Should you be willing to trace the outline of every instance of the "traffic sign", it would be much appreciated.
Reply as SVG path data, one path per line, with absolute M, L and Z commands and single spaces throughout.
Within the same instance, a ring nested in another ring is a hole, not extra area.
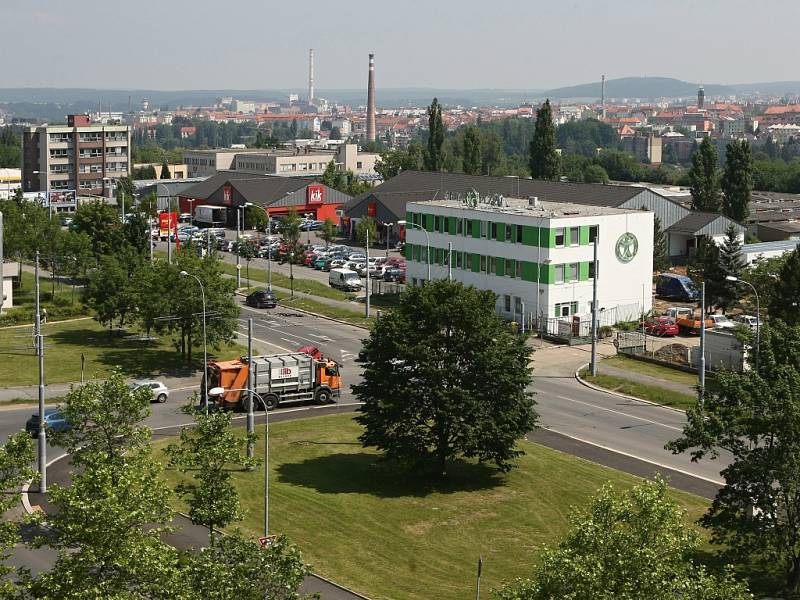
M 275 541 L 277 539 L 277 535 L 271 535 L 267 536 L 261 536 L 257 539 L 262 547 L 268 547 L 272 545 Z

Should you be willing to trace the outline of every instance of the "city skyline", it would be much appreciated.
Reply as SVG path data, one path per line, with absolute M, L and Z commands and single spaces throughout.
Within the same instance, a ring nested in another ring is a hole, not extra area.
M 644 6 L 631 0 L 614 0 L 602 6 L 509 2 L 491 13 L 479 2 L 446 0 L 431 6 L 413 0 L 402 10 L 355 0 L 346 11 L 331 11 L 328 5 L 314 1 L 300 5 L 271 5 L 245 0 L 225 18 L 216 7 L 204 8 L 186 0 L 157 4 L 151 2 L 119 6 L 92 0 L 63 4 L 54 0 L 10 0 L 4 12 L 8 21 L 21 25 L 6 30 L 6 46 L 18 49 L 6 66 L 1 87 L 136 88 L 162 90 L 305 88 L 308 78 L 308 48 L 315 48 L 315 83 L 317 90 L 366 88 L 366 56 L 375 52 L 377 88 L 506 89 L 541 90 L 599 80 L 601 72 L 611 79 L 632 76 L 662 76 L 691 81 L 729 84 L 797 79 L 790 67 L 793 16 L 800 17 L 800 5 L 783 0 L 766 0 L 761 8 L 779 10 L 786 18 L 771 24 L 770 35 L 744 37 L 741 16 L 749 5 L 742 0 L 712 0 L 701 5 L 681 0 L 658 6 Z

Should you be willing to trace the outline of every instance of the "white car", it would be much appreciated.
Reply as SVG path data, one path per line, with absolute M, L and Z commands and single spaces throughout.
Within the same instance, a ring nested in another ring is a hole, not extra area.
M 351 254 L 347 257 L 348 261 L 353 262 L 363 262 L 367 259 L 366 258 L 365 254 L 361 253 L 355 253 Z
M 135 381 L 130 384 L 129 388 L 132 392 L 142 388 L 146 388 L 150 390 L 152 394 L 152 399 L 160 403 L 165 403 L 169 396 L 169 391 L 167 387 L 164 383 L 154 380 L 148 380 L 144 381 Z
M 713 328 L 717 329 L 730 330 L 736 327 L 736 323 L 729 318 L 725 315 L 719 314 L 713 314 L 708 317 L 713 323 Z
M 741 314 L 734 317 L 734 321 L 739 324 L 742 324 L 748 327 L 755 332 L 758 324 L 758 326 L 763 328 L 764 322 L 754 316 L 750 315 Z

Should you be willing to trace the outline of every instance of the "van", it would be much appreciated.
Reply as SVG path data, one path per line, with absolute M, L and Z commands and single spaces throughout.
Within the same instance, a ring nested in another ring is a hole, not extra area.
M 656 295 L 661 298 L 682 301 L 693 301 L 697 300 L 699 295 L 694 283 L 688 276 L 676 274 L 665 273 L 659 275 L 656 284 Z
M 329 277 L 329 285 L 333 288 L 345 291 L 359 291 L 362 286 L 361 278 L 359 276 L 356 272 L 348 269 L 339 268 L 330 270 Z

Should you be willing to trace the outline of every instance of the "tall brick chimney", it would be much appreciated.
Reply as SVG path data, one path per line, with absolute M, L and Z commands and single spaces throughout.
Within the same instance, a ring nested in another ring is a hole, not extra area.
M 366 126 L 367 132 L 366 134 L 368 142 L 374 142 L 376 139 L 375 114 L 375 92 L 374 69 L 374 54 L 369 54 L 368 96 L 367 101 L 367 122 Z

